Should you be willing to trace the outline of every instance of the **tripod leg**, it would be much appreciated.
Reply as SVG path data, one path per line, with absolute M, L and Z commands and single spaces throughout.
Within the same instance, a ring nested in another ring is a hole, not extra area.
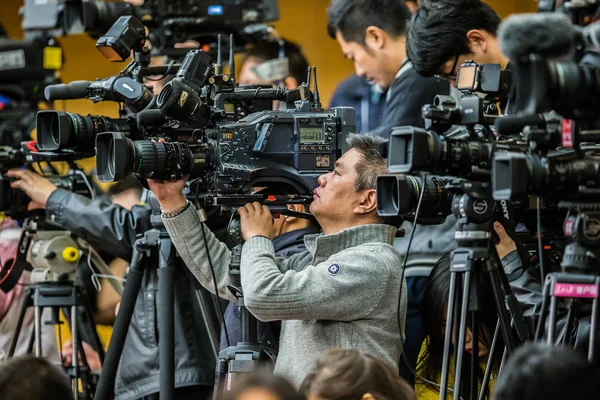
M 495 356 L 496 348 L 498 344 L 498 340 L 500 333 L 500 322 L 498 319 L 494 333 L 487 364 L 484 376 L 481 387 L 481 390 L 479 396 L 479 400 L 484 400 L 486 394 L 488 390 L 491 375 L 493 366 L 493 361 Z
M 546 318 L 548 311 L 549 306 L 548 301 L 550 283 L 549 279 L 550 277 L 549 275 L 544 284 L 542 294 L 542 302 L 536 328 L 535 336 L 534 341 L 537 342 L 543 339 L 544 327 L 546 322 Z
M 94 398 L 97 400 L 109 400 L 114 390 L 115 379 L 118 366 L 137 298 L 142 282 L 144 272 L 141 263 L 144 254 L 134 247 L 130 269 L 123 294 L 120 308 L 116 319 L 105 360 L 103 367 L 103 373 L 101 374 Z
M 502 276 L 499 271 L 497 266 L 493 260 L 486 260 L 486 270 L 488 271 L 493 293 L 494 300 L 500 323 L 500 326 L 507 350 L 510 354 L 516 347 L 516 345 L 512 331 L 510 321 L 510 317 L 506 308 L 504 299 L 502 286 L 503 284 Z M 510 293 L 510 288 L 505 287 L 506 293 Z
M 21 307 L 15 332 L 12 338 L 11 343 L 8 354 L 8 358 L 12 358 L 14 355 L 20 334 L 23 326 L 24 318 L 28 308 L 32 305 L 32 299 L 33 291 L 29 288 L 25 293 L 23 299 Z
M 174 279 L 175 269 L 173 266 L 174 258 L 173 246 L 169 237 L 161 238 L 161 240 L 158 275 L 160 300 L 158 305 L 159 311 L 159 332 L 160 378 L 160 396 L 161 400 L 175 400 L 174 357 L 174 310 L 175 306 L 174 297 Z
M 456 282 L 457 277 L 455 272 L 452 272 L 450 278 L 449 295 L 447 312 L 446 329 L 444 339 L 444 347 L 442 368 L 440 390 L 440 400 L 447 398 L 448 386 L 449 369 L 450 357 L 451 339 L 454 316 L 455 312 Z
M 105 355 L 104 347 L 97 333 L 95 321 L 93 316 L 92 307 L 90 300 L 84 287 L 79 286 L 75 289 L 79 291 L 77 299 L 78 298 L 85 312 L 85 317 L 91 326 L 90 332 L 93 343 L 91 343 L 96 351 L 98 352 L 99 357 L 102 364 L 104 363 Z
M 594 365 L 595 359 L 595 347 L 597 336 L 596 336 L 598 321 L 598 297 L 593 299 L 591 316 L 590 331 L 590 339 L 588 350 L 588 361 Z M 600 279 L 596 278 L 595 283 L 600 292 Z
M 460 399 L 461 387 L 462 367 L 464 355 L 464 348 L 466 337 L 466 333 L 469 303 L 471 279 L 471 271 L 464 271 L 462 301 L 461 305 L 460 324 L 458 330 L 458 340 L 455 345 L 456 349 L 455 370 L 454 388 L 453 397 L 459 399 Z
M 79 372 L 79 348 L 78 344 L 80 343 L 77 320 L 77 308 L 75 304 L 70 307 L 71 331 L 73 346 L 72 366 L 73 368 L 74 374 L 72 382 L 73 387 L 72 387 L 74 398 L 78 399 Z
M 42 356 L 42 320 L 41 322 L 43 309 L 44 308 L 37 306 L 34 307 L 35 317 L 34 325 L 35 333 L 35 342 L 36 350 L 35 354 L 37 358 Z
M 470 398 L 474 400 L 477 396 L 478 388 L 479 356 L 478 357 L 479 347 L 479 328 L 477 318 L 477 313 L 473 311 L 471 313 L 472 349 L 471 366 L 470 393 Z
M 549 317 L 550 323 L 548 334 L 548 345 L 554 346 L 556 328 L 557 306 L 558 308 L 557 302 L 557 298 L 553 294 L 550 301 L 550 313 Z

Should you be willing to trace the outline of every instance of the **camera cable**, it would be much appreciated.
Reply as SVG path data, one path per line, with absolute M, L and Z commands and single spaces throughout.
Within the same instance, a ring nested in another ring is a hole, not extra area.
M 409 255 L 417 225 L 418 218 L 425 190 L 425 185 L 427 174 L 422 173 L 423 184 L 415 212 L 411 234 L 410 235 L 401 275 L 400 284 L 401 282 L 398 300 L 397 317 L 397 321 L 400 332 L 402 332 L 401 313 L 401 304 L 403 284 Z M 402 352 L 401 357 L 403 362 L 413 376 L 417 379 L 437 388 L 441 388 L 441 385 L 435 382 L 418 375 L 416 371 L 412 366 L 408 360 L 404 348 L 405 343 L 401 335 Z M 453 394 L 453 389 L 448 387 L 447 391 Z
M 208 243 L 207 236 L 205 230 L 205 225 L 204 221 L 201 221 L 201 228 L 202 234 L 207 256 L 207 258 L 211 271 L 215 293 L 217 297 L 215 302 L 218 310 L 218 314 L 221 319 L 225 335 L 226 342 L 228 347 L 231 347 L 230 341 L 229 334 L 223 311 L 218 293 L 219 293 L 217 284 L 216 279 L 216 275 L 208 247 Z M 196 193 L 196 191 L 191 189 L 193 184 L 199 185 L 201 182 L 200 178 L 190 184 L 190 191 L 194 197 L 196 201 L 196 207 L 202 208 L 201 203 Z

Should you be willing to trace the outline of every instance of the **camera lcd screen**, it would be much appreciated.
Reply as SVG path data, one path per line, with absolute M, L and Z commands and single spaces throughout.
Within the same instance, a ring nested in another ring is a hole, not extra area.
M 309 143 L 315 143 L 323 141 L 323 127 L 300 127 L 300 144 Z
M 460 68 L 458 76 L 457 87 L 458 90 L 475 90 L 476 82 L 475 84 L 476 76 L 476 71 L 477 67 L 475 65 L 471 66 L 465 66 Z

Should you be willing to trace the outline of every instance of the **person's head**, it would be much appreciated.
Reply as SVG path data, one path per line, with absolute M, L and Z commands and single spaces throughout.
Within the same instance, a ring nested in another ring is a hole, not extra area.
M 415 400 L 415 395 L 410 385 L 399 376 L 397 370 L 374 356 L 352 349 L 332 349 L 319 359 L 316 364 L 304 379 L 300 387 L 300 392 L 306 396 L 308 400 L 335 400 L 340 399 L 373 400 Z
M 133 174 L 113 185 L 108 191 L 108 195 L 112 198 L 112 203 L 120 206 L 129 211 L 134 205 L 140 204 L 143 189 L 137 178 Z
M 423 335 L 428 341 L 427 347 L 420 359 L 420 372 L 425 378 L 433 381 L 437 380 L 442 369 L 442 363 L 447 314 L 447 308 L 450 289 L 449 290 L 451 275 L 450 269 L 451 261 L 450 253 L 442 256 L 430 273 L 427 284 L 421 302 L 421 320 Z M 478 275 L 473 277 L 481 296 L 481 310 L 476 314 L 479 322 L 478 349 L 474 350 L 473 333 L 469 326 L 467 327 L 464 351 L 465 357 L 468 361 L 476 350 L 480 360 L 487 360 L 490 350 L 493 335 L 497 320 L 497 315 L 491 286 L 484 276 Z M 471 375 L 467 372 L 471 362 L 464 362 L 462 378 L 465 384 Z M 496 351 L 493 364 L 498 368 L 501 357 L 501 351 Z M 503 349 L 503 341 L 499 338 L 498 348 Z M 451 336 L 453 347 L 455 344 L 454 331 Z M 453 326 L 455 331 L 459 327 Z M 484 376 L 481 373 L 480 379 Z
M 267 61 L 279 58 L 281 50 L 283 50 L 283 55 L 288 59 L 289 67 L 289 76 L 284 79 L 285 86 L 289 89 L 293 89 L 297 87 L 306 80 L 309 65 L 307 60 L 298 44 L 287 40 L 283 40 L 283 49 L 277 41 L 260 42 L 251 46 L 247 49 L 243 63 L 237 81 L 241 84 L 264 85 L 271 85 L 275 83 L 273 80 L 264 79 L 258 76 L 254 70 L 257 67 Z
M 266 371 L 260 371 L 244 377 L 239 383 L 234 384 L 233 390 L 229 393 L 227 400 L 304 400 L 304 396 L 301 396 L 289 382 L 285 379 L 274 375 Z
M 473 60 L 482 64 L 490 63 L 499 64 L 504 68 L 508 60 L 501 51 L 496 35 L 501 19 L 490 6 L 479 0 L 421 0 L 419 9 L 414 13 L 411 22 L 410 29 L 407 35 L 407 54 L 413 65 L 416 72 L 423 76 L 441 75 L 453 81 L 460 66 L 467 60 Z
M 404 1 L 392 0 L 333 0 L 327 10 L 328 18 L 328 32 L 331 37 L 337 40 L 346 58 L 354 63 L 356 74 L 384 88 L 389 88 L 393 82 L 405 58 L 405 38 L 410 11 Z
M 596 399 L 600 390 L 600 374 L 592 365 L 588 363 L 583 353 L 568 347 L 553 347 L 546 344 L 537 343 L 523 345 L 512 354 L 504 367 L 495 387 L 495 400 L 527 400 L 542 399 L 546 400 L 573 399 Z
M 73 400 L 73 395 L 69 378 L 60 368 L 51 364 L 46 359 L 29 356 L 24 356 L 10 360 L 0 366 L 0 399 L 7 400 Z
M 354 226 L 376 223 L 393 223 L 378 216 L 377 209 L 376 183 L 378 176 L 388 171 L 386 159 L 380 155 L 379 146 L 386 140 L 378 136 L 353 134 L 347 140 L 348 150 L 337 160 L 333 171 L 320 176 L 318 180 L 319 186 L 314 190 L 313 201 L 310 206 L 310 211 L 317 219 L 325 234 L 330 234 Z

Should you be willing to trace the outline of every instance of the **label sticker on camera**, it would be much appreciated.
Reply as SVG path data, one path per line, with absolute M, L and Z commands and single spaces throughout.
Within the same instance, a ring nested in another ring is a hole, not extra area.
M 340 271 L 340 267 L 339 264 L 334 263 L 328 267 L 328 273 L 331 275 L 338 275 Z

